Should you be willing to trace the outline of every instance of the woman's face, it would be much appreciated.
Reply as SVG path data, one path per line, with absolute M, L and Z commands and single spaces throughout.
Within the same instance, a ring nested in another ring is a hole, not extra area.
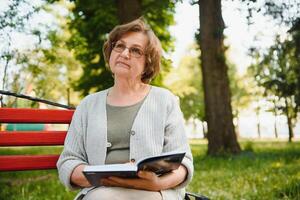
M 138 32 L 130 32 L 123 35 L 115 44 L 110 56 L 109 63 L 110 68 L 116 79 L 117 78 L 124 78 L 142 82 L 141 81 L 141 77 L 144 71 L 145 65 L 145 54 L 144 54 L 148 39 L 145 34 Z

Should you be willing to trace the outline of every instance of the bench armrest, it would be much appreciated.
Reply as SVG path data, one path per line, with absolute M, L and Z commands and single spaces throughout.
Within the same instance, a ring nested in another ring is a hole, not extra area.
M 207 197 L 202 195 L 189 192 L 186 192 L 185 197 L 184 199 L 187 200 L 195 199 L 196 200 L 211 200 Z

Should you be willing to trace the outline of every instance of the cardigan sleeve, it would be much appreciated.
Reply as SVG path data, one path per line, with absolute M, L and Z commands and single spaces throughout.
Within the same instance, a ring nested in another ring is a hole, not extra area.
M 84 145 L 83 134 L 84 136 L 85 125 L 84 116 L 87 111 L 84 106 L 84 100 L 76 109 L 73 115 L 71 123 L 69 128 L 67 134 L 64 144 L 64 147 L 62 152 L 57 163 L 57 166 L 60 180 L 64 185 L 70 189 L 77 189 L 77 187 L 71 184 L 70 179 L 72 173 L 76 166 L 82 164 L 86 164 L 88 163 Z
M 185 181 L 176 187 L 177 188 L 182 188 L 186 186 L 192 179 L 193 174 L 194 170 L 193 164 L 193 160 L 190 147 L 189 145 L 184 126 L 184 122 L 183 115 L 181 111 L 177 97 L 172 94 L 170 103 L 168 106 L 167 113 L 168 111 L 167 116 L 165 130 L 164 146 L 163 151 L 165 152 L 178 151 L 182 151 L 186 152 L 185 156 L 182 162 L 182 164 L 186 167 L 187 171 L 187 176 Z

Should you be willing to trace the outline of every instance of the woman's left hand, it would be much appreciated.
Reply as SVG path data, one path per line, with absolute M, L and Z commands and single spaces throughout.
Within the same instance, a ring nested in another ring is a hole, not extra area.
M 101 183 L 105 186 L 109 186 L 124 187 L 129 188 L 146 190 L 155 191 L 159 191 L 163 189 L 164 189 L 163 185 L 163 180 L 160 176 L 159 178 L 155 173 L 148 171 L 139 171 L 138 174 L 138 178 L 131 179 L 127 178 L 111 177 L 103 179 L 102 179 Z
M 112 177 L 106 178 L 101 180 L 102 185 L 106 186 L 110 186 L 123 187 L 137 189 L 155 191 L 159 191 L 175 187 L 184 181 L 186 177 L 187 173 L 187 169 L 182 165 L 177 169 L 173 171 L 162 176 L 158 176 L 154 173 L 149 171 L 140 171 L 138 172 L 138 176 L 139 178 L 132 179 L 126 178 Z

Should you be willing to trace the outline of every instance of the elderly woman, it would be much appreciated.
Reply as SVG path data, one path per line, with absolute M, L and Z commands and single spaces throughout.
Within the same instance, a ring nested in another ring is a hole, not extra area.
M 176 97 L 169 90 L 149 85 L 150 80 L 159 72 L 162 48 L 160 42 L 153 32 L 141 18 L 126 24 L 117 26 L 111 31 L 103 48 L 105 59 L 108 64 L 114 78 L 114 85 L 110 88 L 88 96 L 80 103 L 75 112 L 65 141 L 65 145 L 57 164 L 60 180 L 68 187 L 72 189 L 81 188 L 81 192 L 77 195 L 76 199 L 92 200 L 133 199 L 166 200 L 183 199 L 185 192 L 185 187 L 191 180 L 193 172 L 192 156 L 185 133 L 183 117 Z M 138 173 L 139 178 L 131 179 L 111 177 L 102 180 L 102 187 L 91 187 L 82 172 L 86 165 L 98 165 L 118 163 L 134 162 L 139 159 L 177 150 L 187 152 L 181 165 L 178 169 L 161 176 L 149 171 L 142 171 Z

